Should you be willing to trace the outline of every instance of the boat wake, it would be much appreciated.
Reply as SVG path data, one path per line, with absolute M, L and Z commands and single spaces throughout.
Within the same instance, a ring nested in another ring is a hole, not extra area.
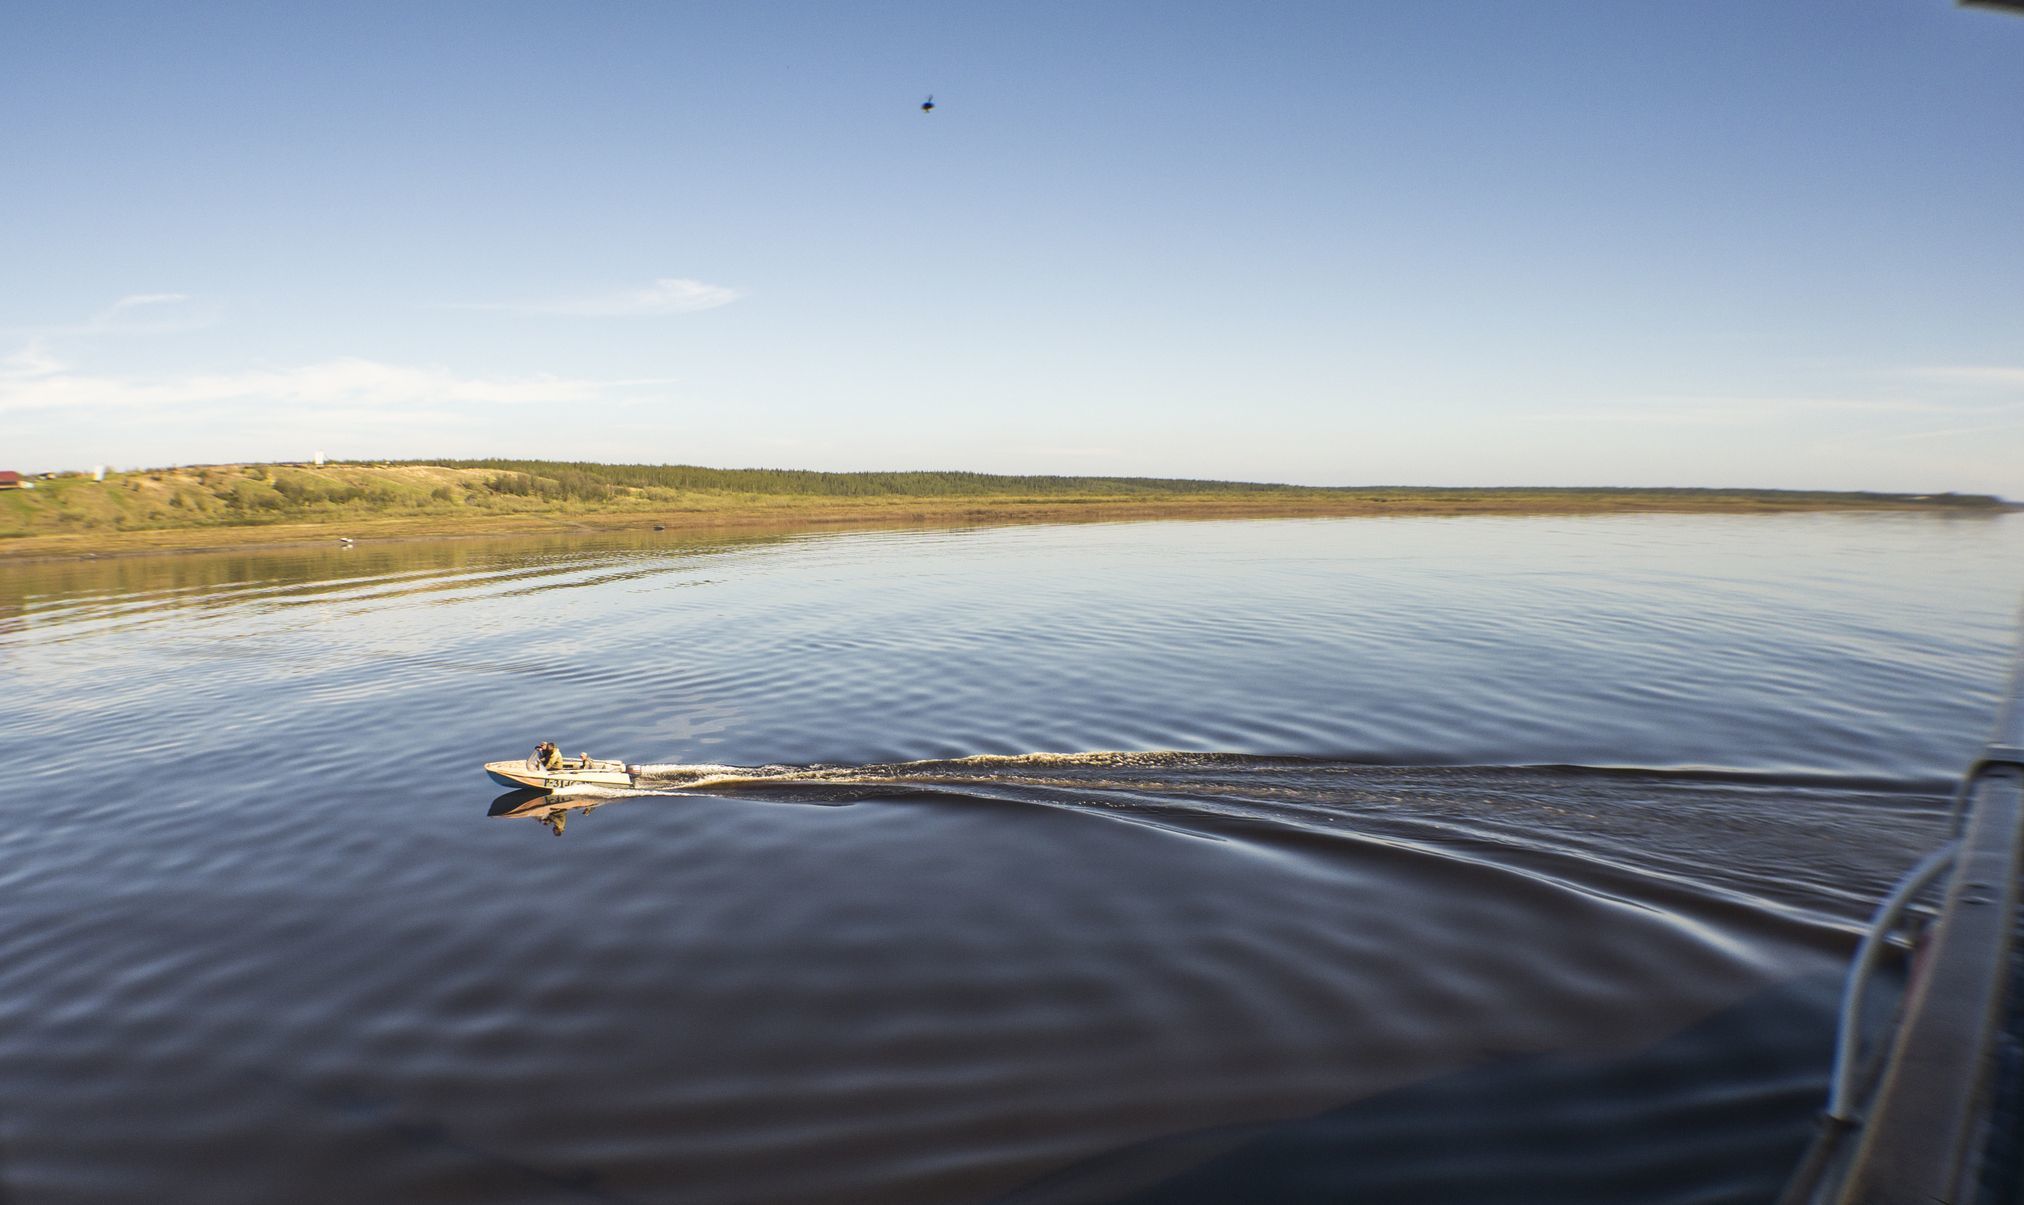
M 633 789 L 580 788 L 497 813 L 531 816 L 586 839 L 585 855 L 641 863 L 642 883 L 676 883 L 697 924 L 698 960 L 758 942 L 777 956 L 758 961 L 809 993 L 795 1025 L 839 1027 L 879 1070 L 843 1066 L 836 1082 L 917 1074 L 914 1090 L 932 1098 L 953 1059 L 1076 1084 L 1051 1100 L 1094 1101 L 1074 1143 L 1089 1157 L 1034 1159 L 1031 1178 L 994 1171 L 1000 1205 L 1054 1205 L 1093 1200 L 1661 1200 L 1766 1198 L 1796 1158 L 1821 1095 L 1840 974 L 1872 903 L 1945 825 L 1946 783 L 1687 768 L 1393 765 L 1220 753 L 1099 750 L 864 764 L 637 764 Z M 1633 1149 L 1666 1168 L 1663 1194 L 1603 1180 L 1565 1193 L 1487 1191 L 1536 1175 L 1508 1142 L 1514 1126 L 1584 1170 Z M 887 1015 L 939 999 L 951 1010 L 860 1034 L 851 1018 Z M 1106 1105 L 1103 1086 L 1178 1075 L 1169 1090 Z M 1429 1151 L 1472 1149 L 1476 1182 Z M 795 890 L 739 894 L 732 883 L 792 881 Z M 1035 1072 L 1035 1043 L 1062 1061 Z M 1726 1163 L 1689 1157 L 1702 1148 L 1727 1151 Z M 766 1029 L 752 1040 L 767 1051 L 783 1039 Z
M 873 764 L 639 764 L 632 789 L 582 785 L 498 814 L 548 816 L 621 802 L 698 797 L 833 806 L 867 803 L 1045 807 L 1085 813 L 1192 837 L 1235 842 L 1254 849 L 1306 849 L 1349 842 L 1508 866 L 1587 889 L 1646 896 L 1661 888 L 1846 931 L 1902 871 L 1906 851 L 1924 848 L 1943 823 L 1945 783 L 1870 777 L 1750 773 L 1700 768 L 1385 765 L 1330 759 L 1162 751 L 1035 752 Z

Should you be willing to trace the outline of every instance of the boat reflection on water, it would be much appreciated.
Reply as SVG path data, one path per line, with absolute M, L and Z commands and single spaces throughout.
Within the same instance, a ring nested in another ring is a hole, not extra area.
M 493 800 L 487 811 L 488 817 L 533 818 L 547 826 L 555 836 L 563 836 L 570 811 L 585 813 L 610 801 L 606 799 L 559 796 L 545 790 L 524 788 L 504 793 Z

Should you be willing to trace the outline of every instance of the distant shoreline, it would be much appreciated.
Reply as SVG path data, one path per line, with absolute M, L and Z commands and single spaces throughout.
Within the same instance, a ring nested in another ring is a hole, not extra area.
M 665 528 L 671 531 L 779 530 L 901 526 L 928 523 L 1004 523 L 1215 518 L 1584 515 L 1640 513 L 1755 514 L 1844 511 L 1920 512 L 1943 515 L 1992 515 L 2020 509 L 1998 498 L 1976 495 L 1921 495 L 1763 490 L 1596 488 L 1325 488 L 1122 478 L 1020 478 L 965 474 L 835 474 L 634 466 L 469 461 L 427 464 L 221 465 L 110 475 L 101 482 L 80 474 L 35 482 L 39 489 L 0 491 L 0 561 L 321 545 L 337 541 L 441 539 Z

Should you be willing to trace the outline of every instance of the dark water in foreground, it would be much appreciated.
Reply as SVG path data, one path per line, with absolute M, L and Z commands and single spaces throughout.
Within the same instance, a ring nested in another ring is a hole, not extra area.
M 0 843 L 0 1198 L 12 1205 L 89 1201 L 634 1201 L 693 1202 L 1763 1201 L 1776 1192 L 1822 1098 L 1838 981 L 1856 920 L 1938 833 L 1943 785 L 1987 735 L 2024 585 L 2024 521 L 1915 516 L 1274 521 L 905 532 L 696 544 L 659 536 L 0 566 L 0 731 L 14 789 Z M 560 840 L 476 770 L 541 738 L 653 766 L 645 791 L 574 796 Z

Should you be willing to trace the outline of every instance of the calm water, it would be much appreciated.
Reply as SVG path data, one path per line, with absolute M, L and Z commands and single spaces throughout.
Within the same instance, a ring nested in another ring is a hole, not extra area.
M 706 542 L 664 534 L 0 566 L 0 731 L 14 789 L 0 844 L 0 1198 L 12 1205 L 107 1201 L 727 1202 L 1762 1201 L 1774 1195 L 1822 1100 L 1836 991 L 1855 922 L 1938 833 L 1944 785 L 1988 735 L 2024 589 L 2024 520 L 1919 516 L 1641 517 L 1572 519 L 1309 520 L 911 531 Z M 540 801 L 497 793 L 477 767 L 544 739 L 649 766 L 647 790 Z

